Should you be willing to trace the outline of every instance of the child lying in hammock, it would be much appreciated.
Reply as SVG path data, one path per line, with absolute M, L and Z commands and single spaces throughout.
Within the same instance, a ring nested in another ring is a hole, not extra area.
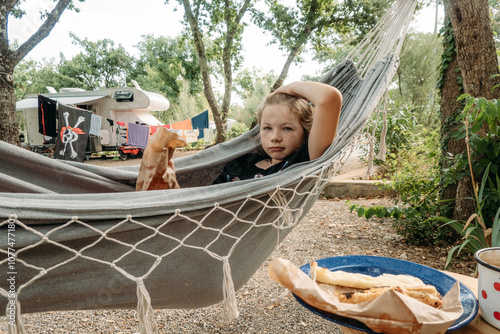
M 214 182 L 214 184 L 262 177 L 282 170 L 295 163 L 312 160 L 319 158 L 331 144 L 335 136 L 338 124 L 342 102 L 342 95 L 335 87 L 316 82 L 294 82 L 294 83 L 281 87 L 266 97 L 262 104 L 258 107 L 257 116 L 260 127 L 260 134 L 262 146 L 265 154 L 247 154 L 226 164 L 223 172 Z

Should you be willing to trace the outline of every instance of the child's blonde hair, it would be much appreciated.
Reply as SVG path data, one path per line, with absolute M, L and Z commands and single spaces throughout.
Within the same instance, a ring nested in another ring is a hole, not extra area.
M 312 125 L 313 116 L 313 112 L 311 104 L 305 99 L 290 95 L 281 93 L 276 94 L 269 94 L 259 106 L 257 109 L 257 116 L 258 124 L 261 125 L 262 116 L 264 108 L 269 105 L 286 105 L 292 113 L 298 117 L 300 122 L 304 129 L 304 141 L 308 138 Z

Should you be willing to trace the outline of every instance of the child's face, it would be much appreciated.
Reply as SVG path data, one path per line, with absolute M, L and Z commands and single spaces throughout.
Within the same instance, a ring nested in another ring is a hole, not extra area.
M 299 118 L 290 111 L 288 106 L 278 104 L 276 105 L 269 105 L 265 106 L 261 118 L 260 131 L 262 146 L 266 153 L 274 160 L 282 160 L 299 149 L 303 142 L 304 130 Z

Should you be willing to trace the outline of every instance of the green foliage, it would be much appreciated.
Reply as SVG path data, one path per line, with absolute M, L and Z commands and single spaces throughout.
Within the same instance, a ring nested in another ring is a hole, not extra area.
M 190 95 L 190 83 L 186 80 L 180 80 L 182 81 L 179 86 L 180 90 L 177 98 L 171 102 L 171 107 L 166 111 L 156 112 L 152 113 L 161 121 L 166 124 L 184 120 L 192 117 L 200 113 L 205 110 L 209 109 L 207 101 L 202 94 Z
M 464 95 L 458 99 L 466 99 L 466 104 L 463 112 L 458 119 L 464 123 L 462 131 L 467 137 L 467 132 L 470 133 L 468 144 L 470 147 L 470 156 L 469 160 L 474 176 L 478 176 L 480 180 L 487 177 L 490 181 L 481 189 L 484 194 L 481 200 L 482 212 L 486 226 L 490 228 L 496 212 L 496 209 L 500 207 L 500 183 L 495 187 L 495 181 L 500 175 L 500 100 L 493 100 L 489 101 L 484 98 L 476 98 Z M 492 177 L 488 176 L 487 169 L 488 166 Z M 480 202 L 476 199 L 478 206 Z
M 488 3 L 489 3 L 489 7 L 491 22 L 492 27 L 494 34 L 495 45 L 497 50 L 500 49 L 500 1 L 498 0 L 489 0 Z
M 246 132 L 249 130 L 249 127 L 243 123 L 239 122 L 236 123 L 229 129 L 227 133 L 228 139 L 232 139 L 237 137 Z
M 439 179 L 439 134 L 437 129 L 421 126 L 413 115 L 415 109 L 409 106 L 391 102 L 388 109 L 387 158 L 386 162 L 377 160 L 378 164 L 384 166 L 387 172 L 384 176 L 392 182 L 385 182 L 383 186 L 397 193 L 398 197 L 392 207 L 363 207 L 351 205 L 351 211 L 355 211 L 358 215 L 368 218 L 373 216 L 393 218 L 393 225 L 396 231 L 412 244 L 422 245 L 427 244 L 441 245 L 453 241 L 456 235 L 448 229 L 439 229 L 440 224 L 436 222 L 427 220 L 432 216 L 447 209 L 446 203 L 439 203 L 438 183 Z M 364 130 L 372 134 L 373 123 Z M 373 117 L 381 117 L 379 114 Z M 375 152 L 379 150 L 377 145 Z
M 346 50 L 344 43 L 341 48 L 339 43 L 331 44 L 337 41 L 346 41 L 343 36 L 348 35 L 351 42 L 356 35 L 358 42 L 376 23 L 393 1 L 378 0 L 374 1 L 356 0 L 346 1 L 324 0 L 300 0 L 295 3 L 289 2 L 285 4 L 276 0 L 265 0 L 267 7 L 265 11 L 254 11 L 254 22 L 263 29 L 269 31 L 273 37 L 272 44 L 278 44 L 279 48 L 287 52 L 292 61 L 300 62 L 304 61 L 300 56 L 306 49 L 307 44 L 313 47 L 317 54 L 325 61 L 325 67 L 332 65 L 332 54 L 338 55 L 340 50 Z M 277 81 L 285 79 L 280 76 Z M 342 58 L 336 57 L 337 60 Z
M 57 89 L 64 87 L 76 87 L 77 81 L 72 78 L 64 77 L 66 76 L 58 74 L 58 66 L 55 62 L 55 60 L 50 60 L 44 64 L 40 62 L 32 60 L 22 60 L 16 67 L 14 73 L 16 100 L 23 99 L 28 94 L 32 94 L 47 93 L 47 86 L 53 87 Z
M 399 132 L 396 123 L 403 123 L 411 136 L 408 141 L 391 147 L 388 159 L 385 163 L 391 183 L 386 186 L 397 192 L 399 196 L 393 208 L 379 207 L 369 208 L 351 205 L 351 211 L 357 212 L 360 217 L 394 217 L 394 228 L 412 244 L 456 244 L 449 252 L 447 262 L 464 251 L 473 252 L 485 247 L 500 246 L 500 100 L 489 101 L 483 98 L 474 98 L 463 94 L 458 100 L 465 102 L 463 111 L 458 115 L 456 122 L 464 125 L 454 135 L 456 139 L 466 138 L 469 156 L 457 156 L 448 164 L 450 168 L 442 169 L 439 173 L 438 158 L 440 156 L 437 131 L 427 129 L 417 124 L 410 128 L 407 123 L 395 118 L 395 122 L 390 122 L 389 131 Z M 474 186 L 477 211 L 466 221 L 459 221 L 447 218 L 449 202 L 439 201 L 439 188 L 468 175 L 468 165 L 480 182 L 480 187 Z M 456 245 L 459 235 L 463 237 L 462 241 Z
M 449 202 L 439 201 L 439 187 L 447 184 L 441 182 L 438 166 L 438 137 L 436 131 L 417 126 L 413 128 L 414 133 L 411 139 L 412 145 L 398 151 L 398 155 L 390 155 L 387 164 L 391 181 L 388 187 L 398 192 L 399 196 L 393 208 L 377 207 L 367 208 L 352 204 L 350 209 L 367 218 L 374 217 L 393 217 L 395 230 L 413 244 L 456 244 L 448 253 L 447 265 L 453 257 L 460 255 L 463 251 L 474 252 L 481 248 L 500 245 L 500 102 L 496 100 L 490 101 L 483 98 L 475 98 L 465 95 L 459 98 L 465 101 L 464 111 L 457 117 L 457 122 L 465 124 L 456 134 L 456 138 L 466 138 L 469 156 L 457 156 L 448 169 L 442 170 L 442 178 L 451 182 L 467 175 L 468 164 L 480 183 L 479 187 L 474 184 L 476 211 L 467 221 L 460 221 L 447 218 Z M 463 238 L 457 245 L 459 236 Z
M 393 99 L 399 99 L 405 104 L 416 106 L 414 116 L 418 121 L 419 124 L 423 124 L 429 126 L 438 124 L 437 114 L 431 114 L 437 109 L 434 105 L 438 103 L 437 92 L 435 85 L 439 75 L 438 65 L 440 61 L 439 57 L 442 51 L 441 40 L 432 34 L 418 33 L 411 33 L 406 36 L 400 55 L 400 64 L 397 70 L 396 79 L 398 83 L 398 88 L 391 91 Z
M 444 229 L 438 229 L 439 223 L 428 220 L 432 215 L 446 209 L 446 204 L 438 201 L 439 194 L 436 190 L 438 186 L 438 134 L 436 130 L 430 130 L 417 125 L 409 141 L 413 143 L 398 150 L 398 154 L 390 154 L 385 164 L 388 171 L 385 176 L 392 181 L 384 183 L 384 187 L 397 193 L 398 197 L 394 202 L 394 207 L 375 206 L 371 207 L 350 206 L 351 211 L 356 211 L 358 215 L 368 218 L 372 216 L 393 218 L 393 226 L 397 232 L 412 244 L 421 245 L 430 244 L 439 245 L 446 244 L 454 240 L 454 234 Z
M 382 218 L 387 218 L 392 217 L 398 220 L 402 216 L 403 212 L 399 207 L 393 207 L 389 208 L 382 206 L 372 206 L 368 208 L 357 204 L 353 204 L 349 206 L 350 212 L 355 211 L 359 217 L 365 217 L 367 220 L 373 217 Z M 351 203 L 348 200 L 347 203 Z
M 416 130 L 417 121 L 413 114 L 413 110 L 412 106 L 402 104 L 398 101 L 390 100 L 387 109 L 387 126 L 386 145 L 387 155 L 397 158 L 399 153 L 409 148 L 412 144 L 413 137 Z M 376 138 L 380 138 L 382 130 L 383 114 L 381 113 L 373 113 L 369 122 L 363 131 L 368 134 L 374 134 Z M 375 154 L 380 153 L 380 142 L 375 142 Z M 376 164 L 383 164 L 383 162 L 376 160 Z M 368 153 L 366 148 L 362 148 L 366 154 Z M 375 134 L 373 131 L 375 126 Z
M 92 90 L 115 87 L 124 85 L 126 80 L 126 74 L 131 72 L 132 66 L 132 58 L 121 45 L 115 46 L 114 42 L 109 39 L 100 40 L 96 42 L 90 41 L 86 38 L 82 39 L 70 33 L 70 35 L 73 39 L 73 43 L 81 47 L 85 50 L 70 60 L 66 60 L 63 56 L 59 68 L 59 73 L 66 77 L 74 78 L 79 83 L 76 87 L 88 90 Z
M 237 74 L 234 84 L 235 90 L 242 102 L 242 107 L 234 106 L 231 108 L 230 117 L 244 123 L 247 127 L 251 126 L 254 119 L 257 108 L 271 90 L 272 85 L 276 79 L 274 72 L 264 73 L 258 69 L 252 68 L 254 69 L 245 69 Z
M 198 60 L 198 56 L 191 41 L 182 35 L 174 37 L 156 37 L 147 34 L 137 46 L 140 53 L 139 57 L 136 62 L 136 67 L 131 73 L 134 79 L 139 83 L 142 88 L 146 90 L 159 92 L 166 96 L 172 103 L 179 104 L 179 96 L 181 92 L 183 83 L 187 82 L 189 87 L 188 94 L 194 96 L 202 93 L 202 84 Z
M 81 39 L 72 34 L 73 42 L 85 50 L 69 60 L 65 59 L 62 53 L 59 60 L 53 59 L 38 61 L 27 59 L 19 62 L 14 71 L 14 80 L 16 84 L 16 100 L 22 99 L 28 94 L 46 93 L 48 85 L 58 90 L 67 87 L 75 87 L 90 90 L 109 87 L 122 86 L 124 82 L 124 73 L 130 70 L 132 63 L 132 58 L 127 54 L 122 46 L 115 47 L 113 41 L 104 39 L 96 42 L 92 42 L 86 39 Z
M 206 144 L 204 140 L 203 139 L 199 139 L 198 141 L 190 143 L 188 143 L 187 149 L 190 150 L 202 150 L 205 148 Z
M 277 76 L 273 71 L 265 73 L 260 69 L 254 67 L 250 69 L 246 68 L 238 72 L 235 78 L 234 83 L 234 90 L 238 95 L 243 100 L 248 98 L 254 95 L 259 95 L 263 98 L 265 96 L 270 93 L 270 90 Z
M 441 57 L 441 63 L 439 67 L 439 76 L 437 82 L 436 87 L 440 93 L 442 89 L 445 82 L 445 76 L 450 63 L 454 58 L 456 54 L 457 50 L 455 44 L 452 25 L 449 19 L 443 26 L 440 32 L 440 34 L 443 39 L 443 51 Z M 462 80 L 459 74 L 459 68 L 456 69 L 457 75 L 457 79 L 461 87 Z
M 439 201 L 439 172 L 436 159 L 441 155 L 431 147 L 438 147 L 436 131 L 417 130 L 418 126 L 413 127 L 410 132 L 414 134 L 409 140 L 413 144 L 409 147 L 404 145 L 398 147 L 398 155 L 389 153 L 389 159 L 385 164 L 389 171 L 389 176 L 392 182 L 389 187 L 399 193 L 399 200 L 404 206 L 391 208 L 363 208 L 352 206 L 351 209 L 362 216 L 369 217 L 374 215 L 395 218 L 394 226 L 397 231 L 413 244 L 455 242 L 457 233 L 464 237 L 463 242 L 450 249 L 448 263 L 453 255 L 457 255 L 464 250 L 471 252 L 500 242 L 498 232 L 500 228 L 500 117 L 500 102 L 496 100 L 490 101 L 483 98 L 473 98 L 465 95 L 459 98 L 465 101 L 465 108 L 456 121 L 464 124 L 459 132 L 455 133 L 456 139 L 467 137 L 471 140 L 466 141 L 470 147 L 470 158 L 457 156 L 448 169 L 444 169 L 442 179 L 448 180 L 441 185 L 455 181 L 467 175 L 467 162 L 475 176 L 481 180 L 479 192 L 476 188 L 475 200 L 477 205 L 476 213 L 466 222 L 446 218 L 448 203 Z M 429 138 L 428 142 L 418 139 Z
M 485 207 L 485 201 L 491 195 L 488 195 L 488 187 L 493 188 L 493 192 L 500 198 L 500 179 L 498 173 L 493 172 L 491 177 L 489 171 L 493 165 L 490 163 L 484 172 L 483 179 L 479 192 L 475 190 L 475 198 L 477 205 L 476 213 L 471 216 L 466 222 L 462 221 L 454 220 L 444 217 L 433 217 L 432 220 L 444 223 L 443 226 L 450 226 L 463 236 L 462 242 L 451 248 L 448 254 L 446 265 L 449 264 L 453 256 L 459 256 L 463 250 L 473 253 L 483 248 L 492 247 L 500 247 L 500 206 L 497 206 L 497 210 Z M 495 215 L 490 222 L 485 219 L 484 213 Z M 496 183 L 491 180 L 495 175 Z

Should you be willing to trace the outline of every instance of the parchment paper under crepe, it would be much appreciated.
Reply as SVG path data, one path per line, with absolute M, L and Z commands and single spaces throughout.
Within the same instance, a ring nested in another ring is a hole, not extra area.
M 288 260 L 276 258 L 269 265 L 269 275 L 274 280 L 290 290 L 306 303 L 316 308 L 342 316 L 357 319 L 374 331 L 378 332 L 399 334 L 410 333 L 435 334 L 443 333 L 462 315 L 462 307 L 459 299 L 460 295 L 459 283 L 457 282 L 443 298 L 443 305 L 438 309 L 434 308 L 405 295 L 390 290 L 371 302 L 355 304 L 340 303 L 335 295 L 327 292 L 328 285 L 315 283 L 309 276 Z

